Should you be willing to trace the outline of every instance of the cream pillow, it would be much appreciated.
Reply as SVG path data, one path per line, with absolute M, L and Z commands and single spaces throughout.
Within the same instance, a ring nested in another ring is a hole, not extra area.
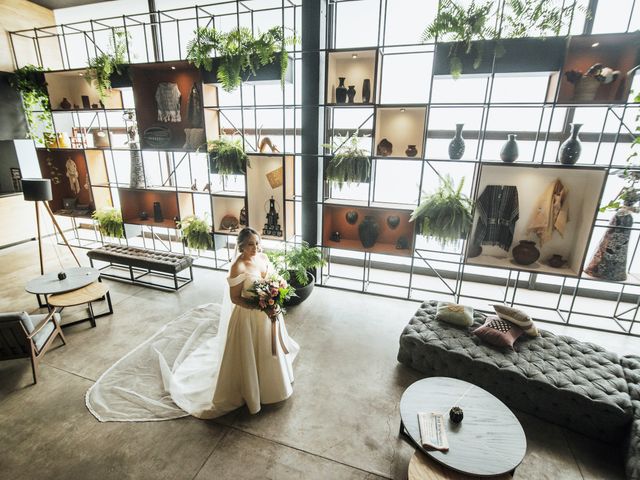
M 538 330 L 530 316 L 524 312 L 515 308 L 502 305 L 492 305 L 498 317 L 503 320 L 510 322 L 519 327 L 529 336 L 539 336 Z
M 473 308 L 448 302 L 438 302 L 437 307 L 436 319 L 442 321 L 455 325 L 465 327 L 470 327 L 473 323 Z

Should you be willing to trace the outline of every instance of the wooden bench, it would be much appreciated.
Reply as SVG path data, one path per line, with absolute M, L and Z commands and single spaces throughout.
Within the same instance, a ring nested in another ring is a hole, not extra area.
M 107 244 L 99 248 L 92 250 L 87 253 L 93 267 L 95 261 L 105 262 L 109 265 L 98 268 L 101 272 L 101 276 L 115 280 L 144 285 L 160 289 L 176 291 L 194 280 L 192 268 L 193 260 L 191 256 L 178 254 L 170 252 L 162 252 L 127 246 Z M 173 280 L 173 286 L 149 281 L 142 278 L 149 275 L 168 277 Z M 124 276 L 111 272 L 123 269 L 127 270 L 129 274 Z M 189 277 L 178 276 L 178 272 L 189 269 Z

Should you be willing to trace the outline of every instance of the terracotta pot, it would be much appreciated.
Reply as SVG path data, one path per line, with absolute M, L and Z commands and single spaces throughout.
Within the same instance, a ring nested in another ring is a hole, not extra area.
M 536 247 L 533 241 L 522 240 L 517 246 L 512 249 L 513 258 L 515 262 L 521 265 L 529 265 L 537 261 L 540 256 L 540 251 Z

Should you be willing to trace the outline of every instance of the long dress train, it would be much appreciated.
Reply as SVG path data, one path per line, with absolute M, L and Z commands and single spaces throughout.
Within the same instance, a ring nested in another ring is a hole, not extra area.
M 279 337 L 275 343 L 276 355 L 272 351 L 272 321 L 263 312 L 234 305 L 229 315 L 225 310 L 224 305 L 211 304 L 200 306 L 169 323 L 148 340 L 120 360 L 102 375 L 86 394 L 86 407 L 101 421 L 143 421 L 164 420 L 190 415 L 208 419 L 223 415 L 246 404 L 251 413 L 258 413 L 261 404 L 275 403 L 287 399 L 292 393 L 293 372 L 292 363 L 299 350 L 298 344 L 289 337 L 281 315 L 276 323 L 276 333 Z M 248 290 L 259 277 L 242 274 L 236 277 L 227 279 L 231 287 L 243 283 L 242 297 L 249 298 L 253 295 Z

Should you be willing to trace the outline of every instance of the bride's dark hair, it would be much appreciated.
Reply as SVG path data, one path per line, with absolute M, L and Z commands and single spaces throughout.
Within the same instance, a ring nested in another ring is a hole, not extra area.
M 236 247 L 238 252 L 242 253 L 244 247 L 247 241 L 254 235 L 258 237 L 258 240 L 261 240 L 260 234 L 254 229 L 250 227 L 244 227 L 238 234 Z

